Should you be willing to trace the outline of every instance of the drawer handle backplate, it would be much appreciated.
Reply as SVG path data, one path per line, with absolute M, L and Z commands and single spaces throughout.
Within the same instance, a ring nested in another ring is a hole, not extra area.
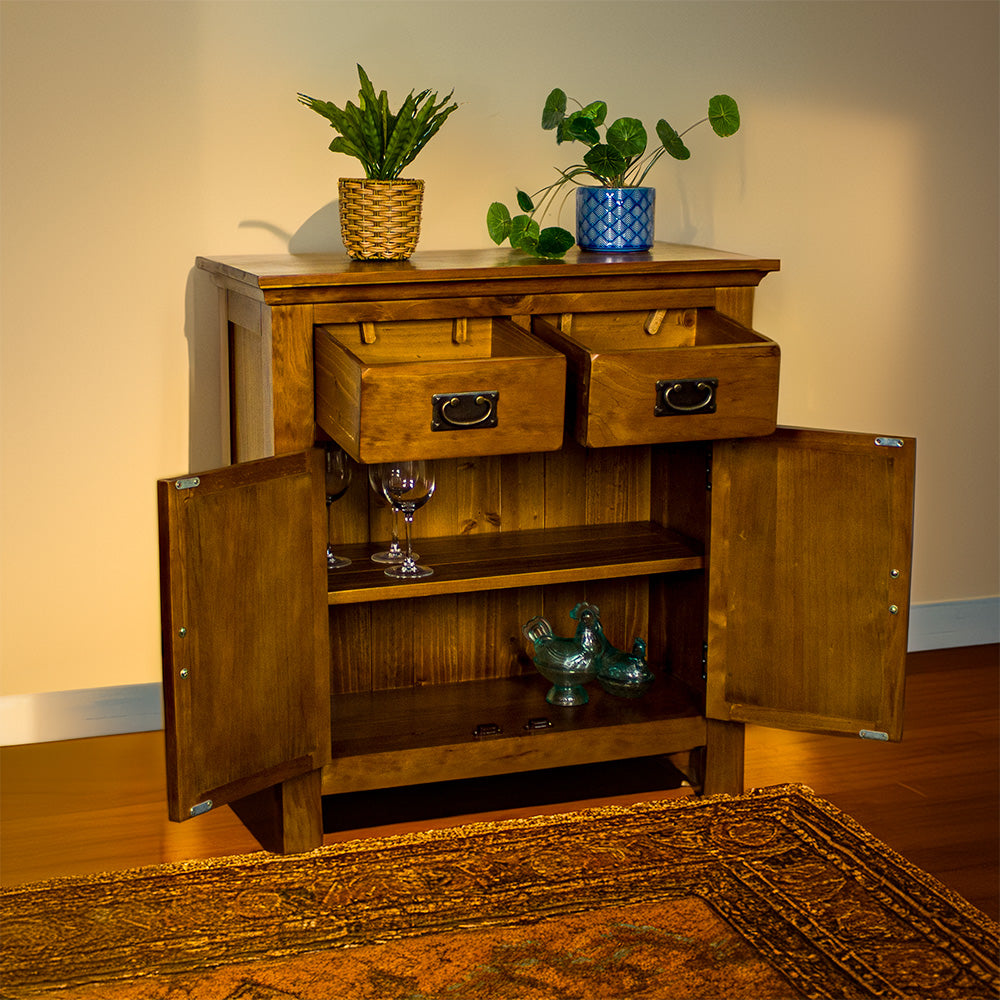
M 702 378 L 700 379 L 665 380 L 656 382 L 656 400 L 654 411 L 656 416 L 699 414 L 712 413 L 716 412 L 716 390 L 718 386 L 718 380 L 714 378 Z
M 497 407 L 499 394 L 498 390 L 443 394 L 435 394 L 432 398 L 432 431 L 457 430 L 496 427 L 498 423 Z

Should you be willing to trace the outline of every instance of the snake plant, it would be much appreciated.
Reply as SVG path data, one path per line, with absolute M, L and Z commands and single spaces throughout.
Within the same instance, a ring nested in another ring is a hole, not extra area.
M 403 168 L 410 164 L 458 106 L 455 102 L 449 105 L 453 90 L 440 102 L 437 94 L 425 89 L 415 94 L 412 90 L 396 113 L 390 112 L 387 92 L 383 90 L 377 94 L 365 70 L 358 64 L 360 86 L 358 106 L 348 101 L 344 107 L 299 93 L 298 100 L 325 118 L 339 134 L 329 145 L 329 150 L 358 158 L 368 179 L 392 180 L 398 178 Z
M 541 230 L 535 216 L 542 217 L 551 206 L 557 193 L 568 183 L 581 184 L 580 178 L 585 178 L 607 188 L 640 187 L 653 164 L 665 153 L 680 161 L 692 155 L 682 139 L 687 132 L 707 121 L 719 137 L 732 136 L 741 127 L 737 101 L 725 94 L 710 98 L 707 116 L 678 134 L 663 118 L 658 121 L 655 132 L 661 143 L 647 154 L 647 132 L 641 121 L 634 118 L 620 118 L 607 126 L 603 140 L 598 130 L 607 120 L 607 103 L 595 101 L 576 110 L 567 115 L 567 95 L 558 87 L 550 93 L 543 108 L 541 127 L 545 130 L 555 130 L 557 143 L 580 141 L 589 147 L 581 162 L 558 170 L 559 179 L 531 195 L 518 188 L 515 199 L 522 214 L 513 216 L 503 203 L 493 202 L 488 209 L 487 225 L 490 236 L 498 246 L 508 239 L 511 246 L 539 257 L 561 258 L 576 240 L 567 230 L 555 226 Z

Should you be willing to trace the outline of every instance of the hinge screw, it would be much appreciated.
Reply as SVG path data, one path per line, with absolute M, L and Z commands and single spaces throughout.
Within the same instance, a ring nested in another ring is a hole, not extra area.
M 892 569 L 890 572 L 890 577 L 894 579 L 898 578 L 900 575 L 900 571 L 897 569 Z
M 895 615 L 898 613 L 899 609 L 897 605 L 893 604 L 894 605 L 890 605 L 889 610 L 890 614 Z
M 185 637 L 188 631 L 186 627 L 181 627 L 178 631 L 179 638 L 180 637 Z
M 180 677 L 185 680 L 189 674 L 188 668 L 182 668 L 180 672 Z

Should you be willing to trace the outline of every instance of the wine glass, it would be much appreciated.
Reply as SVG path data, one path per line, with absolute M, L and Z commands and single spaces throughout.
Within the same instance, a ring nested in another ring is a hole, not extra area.
M 398 523 L 399 519 L 399 510 L 388 503 L 382 487 L 382 477 L 385 466 L 381 464 L 373 464 L 368 467 L 369 483 L 381 504 L 391 506 L 391 544 L 387 550 L 376 553 L 370 557 L 373 562 L 384 564 L 398 564 L 404 561 L 405 555 L 399 543 Z M 412 555 L 414 560 L 420 559 L 415 551 Z
M 415 511 L 430 499 L 435 489 L 435 476 L 425 461 L 404 461 L 383 465 L 381 482 L 383 492 L 390 504 L 402 514 L 404 519 L 406 540 L 406 553 L 402 563 L 388 566 L 384 571 L 387 576 L 399 579 L 413 579 L 428 576 L 434 572 L 430 567 L 417 565 L 412 548 L 412 522 Z
M 327 510 L 328 543 L 326 548 L 327 568 L 331 570 L 345 567 L 351 564 L 350 559 L 336 555 L 330 542 L 330 513 L 333 503 L 344 495 L 348 488 L 352 477 L 352 467 L 344 451 L 332 442 L 324 444 L 325 458 L 325 494 Z

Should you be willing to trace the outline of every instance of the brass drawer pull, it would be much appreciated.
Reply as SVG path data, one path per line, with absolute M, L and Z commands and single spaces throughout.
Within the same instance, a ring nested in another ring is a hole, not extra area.
M 472 429 L 477 428 L 496 427 L 498 423 L 497 407 L 499 391 L 482 391 L 450 394 L 435 394 L 432 398 L 432 431 Z
M 656 403 L 654 410 L 656 416 L 712 413 L 716 412 L 716 390 L 718 386 L 718 380 L 714 378 L 669 380 L 656 382 Z

